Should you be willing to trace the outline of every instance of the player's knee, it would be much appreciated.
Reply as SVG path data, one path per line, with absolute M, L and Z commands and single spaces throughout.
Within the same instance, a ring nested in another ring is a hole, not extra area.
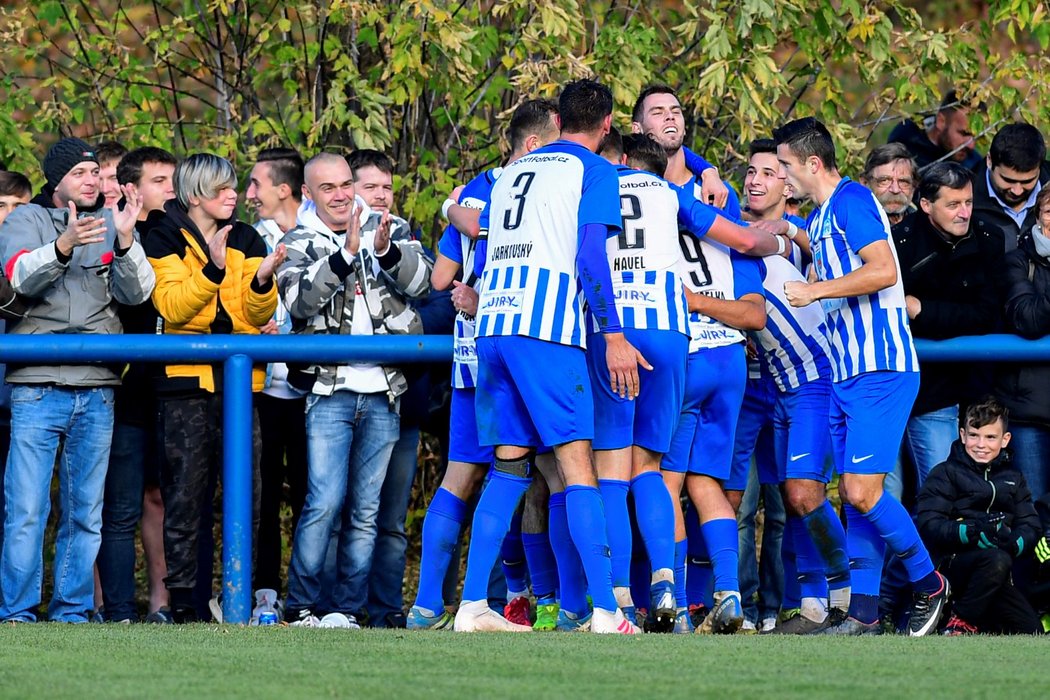
M 521 457 L 513 459 L 505 459 L 498 457 L 495 459 L 494 468 L 496 472 L 519 478 L 529 478 L 532 474 L 532 467 L 535 457 L 535 452 L 530 452 Z
M 785 506 L 791 515 L 802 517 L 808 514 L 820 506 L 824 496 L 823 491 L 819 489 L 815 489 L 806 484 L 802 484 L 792 481 L 788 481 L 785 486 Z

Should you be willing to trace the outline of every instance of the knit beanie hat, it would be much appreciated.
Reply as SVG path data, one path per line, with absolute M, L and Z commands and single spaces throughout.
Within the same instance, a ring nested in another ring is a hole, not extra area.
M 77 165 L 83 162 L 93 162 L 98 163 L 97 157 L 92 147 L 86 142 L 77 138 L 63 138 L 50 148 L 43 161 L 43 170 L 49 187 L 54 190 L 65 176 Z

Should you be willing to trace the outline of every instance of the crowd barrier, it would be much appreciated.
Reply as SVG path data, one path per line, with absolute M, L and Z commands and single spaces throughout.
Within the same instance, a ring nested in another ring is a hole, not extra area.
M 0 337 L 0 361 L 9 363 L 160 362 L 220 362 L 224 363 L 223 470 L 223 620 L 235 624 L 247 624 L 251 612 L 252 483 L 251 363 L 281 361 L 315 363 L 338 363 L 368 361 L 388 363 L 451 362 L 453 344 L 451 336 L 347 336 L 209 335 L 176 336 L 122 335 L 116 336 L 67 334 L 63 335 L 8 335 Z M 987 335 L 938 341 L 918 340 L 916 346 L 921 361 L 943 362 L 990 361 L 1050 361 L 1050 337 L 1030 341 L 1012 335 Z

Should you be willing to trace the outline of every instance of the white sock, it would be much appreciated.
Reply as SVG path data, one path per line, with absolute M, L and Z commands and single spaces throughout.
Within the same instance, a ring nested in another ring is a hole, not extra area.
M 829 591 L 829 599 L 830 607 L 846 611 L 848 611 L 850 605 L 851 591 L 851 587 L 847 586 L 842 588 Z
M 476 601 L 463 601 L 460 606 L 460 610 L 467 614 L 478 615 L 489 609 L 487 598 Z
M 819 623 L 823 622 L 827 616 L 827 600 L 822 598 L 810 597 L 805 597 L 801 598 L 800 615 L 812 621 Z
M 631 594 L 630 588 L 621 586 L 613 589 L 615 599 L 618 607 L 622 608 L 627 607 L 633 607 L 634 603 Z
M 662 568 L 653 572 L 651 578 L 651 585 L 662 582 L 674 583 L 674 573 L 673 569 L 667 568 Z

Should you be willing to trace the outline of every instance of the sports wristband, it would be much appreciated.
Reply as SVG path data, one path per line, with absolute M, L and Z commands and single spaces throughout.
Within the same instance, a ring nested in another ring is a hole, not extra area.
M 775 238 L 777 239 L 778 249 L 776 255 L 783 255 L 787 248 L 787 242 L 783 236 L 776 235 Z
M 786 235 L 789 240 L 793 240 L 799 232 L 799 228 L 793 223 L 789 221 L 788 224 L 788 230 Z
M 447 198 L 442 205 L 441 209 L 441 213 L 444 219 L 448 220 L 448 214 L 449 208 L 458 203 L 451 198 Z

